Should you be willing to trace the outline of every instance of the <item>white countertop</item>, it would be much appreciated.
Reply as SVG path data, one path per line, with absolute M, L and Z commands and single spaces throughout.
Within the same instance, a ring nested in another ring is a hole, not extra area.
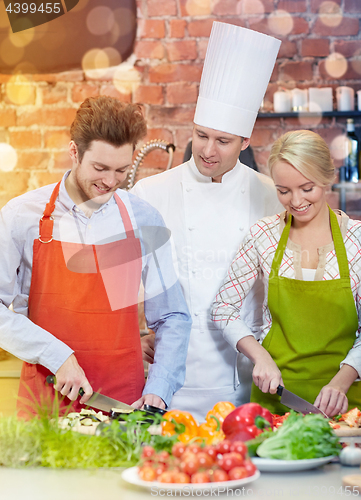
M 261 473 L 261 477 L 257 480 L 244 486 L 244 490 L 217 491 L 211 495 L 210 491 L 201 493 L 191 489 L 191 485 L 186 485 L 187 489 L 183 493 L 162 491 L 157 492 L 126 484 L 120 477 L 121 470 L 106 470 L 98 469 L 94 471 L 74 470 L 54 470 L 42 468 L 32 469 L 14 469 L 0 468 L 0 499 L 5 500 L 144 500 L 154 497 L 170 497 L 207 498 L 211 497 L 234 498 L 261 500 L 275 499 L 294 500 L 326 500 L 361 496 L 342 487 L 342 477 L 355 474 L 361 474 L 360 467 L 342 467 L 336 462 L 310 471 L 286 473 Z

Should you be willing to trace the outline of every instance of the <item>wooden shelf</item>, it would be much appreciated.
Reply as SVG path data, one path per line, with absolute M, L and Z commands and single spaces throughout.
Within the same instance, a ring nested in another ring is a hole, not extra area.
M 329 112 L 294 112 L 280 113 L 270 112 L 266 113 L 260 112 L 258 114 L 258 118 L 288 118 L 309 117 L 325 117 L 348 118 L 361 118 L 361 111 L 350 111 L 346 112 L 334 111 Z

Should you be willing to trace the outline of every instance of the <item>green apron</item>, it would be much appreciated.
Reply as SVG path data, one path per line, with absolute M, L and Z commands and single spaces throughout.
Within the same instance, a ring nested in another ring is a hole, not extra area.
M 332 235 L 339 268 L 340 279 L 316 281 L 302 281 L 279 276 L 279 270 L 287 243 L 292 219 L 291 214 L 282 234 L 273 260 L 269 281 L 268 304 L 272 319 L 272 326 L 262 345 L 270 354 L 280 370 L 286 388 L 313 404 L 322 387 L 326 385 L 339 370 L 339 366 L 353 345 L 358 327 L 358 318 L 350 284 L 349 269 L 346 251 L 336 216 L 329 208 Z M 253 383 L 250 399 L 269 409 L 272 413 L 283 414 L 290 410 L 280 403 L 279 396 L 263 392 Z M 354 382 L 347 393 L 349 409 L 361 406 L 361 382 Z

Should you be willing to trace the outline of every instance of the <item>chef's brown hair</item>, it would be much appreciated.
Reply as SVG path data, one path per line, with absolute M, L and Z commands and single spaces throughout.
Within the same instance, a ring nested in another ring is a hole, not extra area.
M 288 132 L 278 138 L 272 146 L 268 162 L 271 178 L 273 167 L 279 162 L 284 162 L 288 163 L 301 173 L 303 176 L 321 186 L 326 186 L 332 183 L 335 177 L 335 170 L 329 149 L 325 141 L 317 134 L 308 130 L 297 130 Z
M 80 105 L 70 129 L 70 136 L 77 146 L 79 163 L 81 162 L 84 154 L 90 147 L 91 143 L 95 140 L 104 141 L 114 146 L 118 147 L 127 144 L 132 144 L 134 149 L 139 140 L 145 137 L 147 130 L 146 122 L 140 104 L 129 104 L 123 103 L 117 99 L 107 96 L 101 96 L 88 98 Z

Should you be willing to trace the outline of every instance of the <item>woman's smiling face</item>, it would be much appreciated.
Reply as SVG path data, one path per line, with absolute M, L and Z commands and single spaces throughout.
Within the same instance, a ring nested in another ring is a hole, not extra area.
M 325 193 L 326 193 L 326 187 L 317 184 L 304 176 L 296 169 L 287 162 L 280 161 L 273 166 L 272 175 L 277 191 L 278 198 L 280 202 L 289 213 L 298 221 L 302 223 L 308 222 L 318 216 L 322 209 L 327 205 Z

